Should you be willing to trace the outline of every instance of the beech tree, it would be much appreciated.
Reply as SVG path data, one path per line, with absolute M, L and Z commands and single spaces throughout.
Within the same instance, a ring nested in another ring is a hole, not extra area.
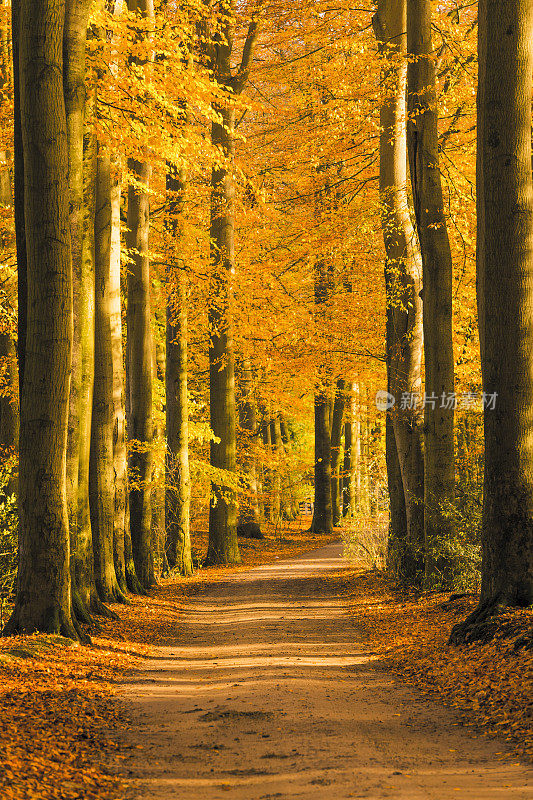
M 424 356 L 425 372 L 424 439 L 424 514 L 425 582 L 429 587 L 450 582 L 449 556 L 445 555 L 446 547 L 452 535 L 451 517 L 446 506 L 454 501 L 454 364 L 452 326 L 452 259 L 444 209 L 439 160 L 435 55 L 432 40 L 432 0 L 408 0 L 407 10 L 408 94 L 408 110 L 407 133 L 410 172 L 415 219 L 422 259 Z
M 5 630 L 10 633 L 40 630 L 76 638 L 71 611 L 68 520 L 65 466 L 72 334 L 71 261 L 68 197 L 68 153 L 67 128 L 63 90 L 63 34 L 65 15 L 64 5 L 57 0 L 20 0 L 17 35 L 19 63 L 20 113 L 24 168 L 24 201 L 27 262 L 27 318 L 24 372 L 21 399 L 21 421 L 19 481 L 20 549 L 15 607 Z
M 209 320 L 210 417 L 211 427 L 216 439 L 211 441 L 211 463 L 213 467 L 232 473 L 236 472 L 236 420 L 235 375 L 232 310 L 232 279 L 235 268 L 234 217 L 235 190 L 233 177 L 235 109 L 234 96 L 241 94 L 247 82 L 258 33 L 258 19 L 254 16 L 250 22 L 239 67 L 233 74 L 231 62 L 235 33 L 235 1 L 219 3 L 217 11 L 217 26 L 210 39 L 204 35 L 207 63 L 219 85 L 225 89 L 226 98 L 214 107 L 219 120 L 212 122 L 211 143 L 220 150 L 221 162 L 213 167 L 211 179 L 211 246 L 212 278 L 208 312 Z M 212 486 L 213 496 L 209 513 L 209 543 L 206 564 L 238 563 L 240 559 L 237 538 L 237 508 L 234 490 L 215 481 Z
M 188 284 L 185 264 L 179 258 L 180 247 L 183 243 L 183 223 L 182 219 L 186 178 L 184 168 L 178 171 L 172 168 L 167 172 L 168 212 L 168 230 L 172 238 L 169 244 L 169 296 L 167 302 L 166 341 L 166 430 L 167 438 L 166 461 L 166 491 L 165 495 L 166 555 L 170 568 L 177 568 L 181 575 L 192 574 L 192 563 L 190 533 L 190 482 L 188 436 L 188 362 L 187 353 L 188 341 L 187 298 Z
M 153 434 L 152 403 L 152 349 L 149 252 L 150 212 L 149 185 L 151 170 L 149 162 L 130 158 L 129 167 L 138 185 L 130 185 L 128 190 L 127 243 L 131 259 L 127 282 L 127 355 L 129 388 L 128 439 L 133 443 L 129 452 L 129 467 L 131 479 L 129 494 L 129 511 L 131 536 L 136 573 L 142 587 L 147 588 L 154 582 L 153 554 L 151 544 L 151 485 L 152 463 L 151 447 Z M 128 8 L 149 19 L 154 16 L 153 0 L 129 0 Z
M 241 398 L 239 408 L 239 424 L 244 437 L 244 462 L 242 466 L 249 482 L 249 495 L 244 505 L 239 509 L 239 524 L 253 523 L 260 524 L 258 466 L 257 441 L 260 433 L 257 415 L 257 409 L 255 399 L 253 395 L 252 368 L 249 358 L 244 357 L 241 363 L 240 378 Z
M 483 555 L 480 605 L 467 620 L 452 631 L 451 641 L 460 642 L 476 637 L 478 624 L 503 606 L 527 607 L 533 603 L 533 443 L 531 433 L 531 420 L 533 413 L 533 335 L 531 329 L 531 309 L 533 305 L 533 188 L 531 168 L 531 101 L 533 66 L 533 3 L 529 0 L 515 0 L 504 4 L 481 0 L 479 7 L 478 47 L 479 51 L 477 208 L 478 212 L 477 269 L 483 390 L 487 399 L 493 397 L 496 403 L 486 402 L 484 411 L 485 451 L 482 539 Z
M 117 580 L 115 568 L 115 480 L 113 438 L 115 421 L 112 330 L 112 210 L 111 199 L 112 187 L 111 160 L 108 153 L 100 152 L 97 163 L 94 235 L 95 239 L 95 364 L 90 453 L 89 496 L 94 558 L 95 579 L 100 599 L 109 602 L 126 600 Z M 122 538 L 122 561 L 123 559 L 124 542 Z
M 341 461 L 341 444 L 346 403 L 345 384 L 345 379 L 339 379 L 336 384 L 335 394 L 332 417 L 331 432 L 331 486 L 332 508 L 332 520 L 334 526 L 338 526 L 342 518 L 342 499 L 340 465 Z
M 380 192 L 382 227 L 386 254 L 385 275 L 386 299 L 386 348 L 388 392 L 395 398 L 395 405 L 388 413 L 386 444 L 386 458 L 391 509 L 391 550 L 396 550 L 395 569 L 406 582 L 421 581 L 424 562 L 424 471 L 421 411 L 416 407 L 400 407 L 403 395 L 420 395 L 423 340 L 421 291 L 422 281 L 422 264 L 410 218 L 407 195 L 406 86 L 407 72 L 406 47 L 407 0 L 382 0 L 372 21 L 383 61 L 384 97 L 380 111 Z

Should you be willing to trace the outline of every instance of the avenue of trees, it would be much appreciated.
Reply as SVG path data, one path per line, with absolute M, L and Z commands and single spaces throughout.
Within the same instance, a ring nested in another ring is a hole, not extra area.
M 400 583 L 422 590 L 456 589 L 470 568 L 481 575 L 479 608 L 451 634 L 458 643 L 501 607 L 533 604 L 533 224 L 532 139 L 533 0 L 457 4 L 454 0 L 380 0 L 353 8 L 314 0 L 203 0 L 199 3 L 142 0 L 5 0 L 0 7 L 0 228 L 3 252 L 0 267 L 0 420 L 2 524 L 7 525 L 16 502 L 17 575 L 7 633 L 43 631 L 84 639 L 84 624 L 134 593 L 146 593 L 162 573 L 192 574 L 194 525 L 210 528 L 205 565 L 240 563 L 239 535 L 260 536 L 262 528 L 296 518 L 300 500 L 314 499 L 312 531 L 329 534 L 347 519 L 357 532 L 367 518 L 388 511 L 387 562 Z

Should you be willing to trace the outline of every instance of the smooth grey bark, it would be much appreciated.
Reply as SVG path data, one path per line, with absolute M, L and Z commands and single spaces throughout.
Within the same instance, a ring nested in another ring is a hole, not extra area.
M 425 393 L 431 400 L 424 405 L 424 505 L 425 585 L 429 588 L 449 585 L 451 578 L 451 561 L 445 550 L 453 535 L 452 518 L 446 506 L 454 502 L 454 405 L 446 401 L 454 394 L 454 362 L 452 328 L 452 289 L 453 275 L 451 251 L 447 231 L 442 192 L 438 143 L 438 107 L 435 62 L 431 31 L 431 0 L 408 0 L 407 26 L 408 76 L 408 107 L 407 140 L 414 211 L 423 267 L 423 310 Z
M 188 279 L 185 265 L 179 255 L 183 246 L 183 225 L 182 220 L 186 182 L 185 169 L 178 172 L 171 169 L 167 172 L 168 214 L 167 228 L 172 238 L 169 243 L 172 254 L 169 258 L 167 286 L 166 355 L 165 387 L 166 395 L 166 427 L 167 445 L 165 466 L 166 470 L 165 516 L 166 534 L 165 549 L 168 566 L 183 575 L 191 575 L 193 571 L 190 532 L 190 497 L 191 491 L 189 467 L 188 422 L 188 322 L 187 307 Z
M 128 192 L 127 246 L 133 254 L 127 281 L 128 293 L 127 320 L 127 350 L 130 395 L 128 423 L 128 440 L 134 444 L 129 453 L 129 493 L 130 527 L 136 574 L 142 586 L 147 589 L 151 584 L 153 571 L 152 564 L 153 555 L 151 547 L 151 477 L 152 469 L 151 446 L 153 435 L 152 404 L 152 350 L 148 245 L 149 233 L 149 196 L 147 192 L 130 186 Z M 147 188 L 149 183 L 150 167 L 147 163 L 136 162 L 129 165 L 135 170 L 136 179 Z
M 272 452 L 274 458 L 274 462 L 272 474 L 272 506 L 274 522 L 278 524 L 280 520 L 282 511 L 282 462 L 283 444 L 281 436 L 281 429 L 279 412 L 276 412 L 270 422 L 270 433 Z
M 452 630 L 452 642 L 468 641 L 476 624 L 502 606 L 527 607 L 533 603 L 533 327 L 533 190 L 531 166 L 531 104 L 533 61 L 533 2 L 529 0 L 512 0 L 506 3 L 481 0 L 479 7 L 478 161 L 477 168 L 478 240 L 477 256 L 478 291 L 483 389 L 487 396 L 495 396 L 495 407 L 489 402 L 484 411 L 485 445 L 484 493 L 482 521 L 482 587 L 479 607 L 467 620 Z
M 20 113 L 24 161 L 24 200 L 28 289 L 26 347 L 21 409 L 19 480 L 19 563 L 15 606 L 4 633 L 42 631 L 77 638 L 71 611 L 68 520 L 65 470 L 72 331 L 72 293 L 68 195 L 68 143 L 62 80 L 63 67 L 62 46 L 65 8 L 61 0 L 22 0 L 17 35 L 19 45 Z
M 235 107 L 233 97 L 240 94 L 247 83 L 258 32 L 258 24 L 255 15 L 251 20 L 243 49 L 241 61 L 236 71 L 231 70 L 236 20 L 236 0 L 230 0 L 218 7 L 215 32 L 204 35 L 206 59 L 216 81 L 227 90 L 227 101 L 214 106 L 220 120 L 212 123 L 211 142 L 220 150 L 225 162 L 213 167 L 211 179 L 211 250 L 212 276 L 208 312 L 210 342 L 209 351 L 210 379 L 210 416 L 211 428 L 220 442 L 211 442 L 211 465 L 228 473 L 236 473 L 236 417 L 235 380 L 232 305 L 232 284 L 235 267 L 234 227 L 235 223 L 235 188 L 233 179 Z M 235 491 L 229 487 L 213 481 L 209 520 L 209 541 L 206 564 L 240 563 L 237 536 L 237 509 Z
M 69 162 L 69 222 L 71 239 L 73 296 L 73 334 L 66 463 L 67 477 L 67 502 L 69 515 L 71 576 L 73 605 L 76 616 L 80 621 L 90 622 L 89 606 L 95 610 L 98 603 L 94 583 L 92 540 L 88 510 L 88 458 L 87 439 L 90 435 L 90 419 L 92 399 L 93 349 L 93 304 L 94 282 L 90 251 L 92 236 L 92 176 L 88 186 L 84 185 L 85 170 L 92 166 L 84 153 L 84 132 L 86 105 L 85 75 L 86 43 L 90 3 L 86 0 L 67 0 L 65 8 L 65 26 L 63 40 L 64 73 L 63 78 L 67 127 Z
M 20 92 L 20 65 L 19 52 L 21 0 L 12 0 L 12 43 L 13 77 L 14 125 L 13 138 L 13 163 L 14 181 L 13 179 L 15 228 L 17 260 L 17 291 L 18 295 L 17 324 L 18 329 L 17 338 L 18 372 L 19 386 L 19 398 L 21 397 L 25 362 L 27 315 L 27 261 L 24 208 L 24 158 L 21 121 Z
M 423 313 L 420 295 L 422 283 L 422 263 L 409 213 L 407 196 L 406 91 L 407 68 L 406 49 L 407 0 L 380 0 L 373 24 L 383 63 L 383 77 L 391 87 L 380 108 L 380 190 L 382 229 L 386 253 L 385 276 L 386 298 L 386 345 L 388 389 L 397 403 L 389 412 L 394 436 L 386 429 L 387 468 L 393 470 L 387 481 L 395 496 L 391 496 L 390 536 L 398 544 L 405 535 L 405 543 L 394 547 L 400 555 L 396 562 L 398 574 L 408 583 L 421 583 L 424 566 L 424 477 L 422 410 L 418 406 L 402 408 L 402 397 L 420 395 L 423 342 Z M 398 487 L 398 466 L 402 486 Z M 400 519 L 403 512 L 406 516 L 405 520 Z
M 17 358 L 16 351 L 12 336 L 8 333 L 0 333 L 0 363 L 4 371 L 6 385 L 0 398 L 0 447 L 4 453 L 13 451 L 18 445 L 19 433 L 18 388 Z
M 343 515 L 346 517 L 355 515 L 359 496 L 360 472 L 360 421 L 357 415 L 356 395 L 358 388 L 356 383 L 352 383 L 350 389 L 347 413 L 348 418 L 344 427 L 345 431 L 343 477 Z
M 10 332 L 6 331 L 0 334 L 0 363 L 3 373 L 3 385 L 0 397 L 0 447 L 4 455 L 15 451 L 18 446 L 19 432 L 17 357 L 15 343 Z M 4 209 L 12 205 L 10 172 L 7 155 L 5 151 L 0 154 L 3 164 L 0 168 L 0 205 Z M 2 84 L 7 84 L 7 75 L 8 67 L 7 54 L 2 53 Z M 11 315 L 12 312 L 11 302 L 9 295 L 11 286 L 4 286 L 6 309 Z M 16 491 L 16 480 L 11 480 L 8 489 L 9 493 Z
M 340 466 L 341 460 L 341 449 L 343 425 L 346 402 L 345 379 L 338 379 L 336 386 L 332 417 L 331 430 L 331 452 L 330 456 L 331 474 L 331 486 L 332 520 L 334 526 L 338 526 L 342 518 L 342 503 L 341 480 Z
M 327 366 L 322 366 L 317 382 L 314 398 L 314 431 L 315 445 L 314 482 L 314 510 L 311 531 L 330 534 L 333 530 L 333 514 L 331 492 L 331 433 L 332 407 Z M 315 319 L 318 324 L 324 324 L 326 309 L 333 290 L 333 278 L 330 266 L 324 258 L 316 258 L 314 268 L 314 297 Z M 323 199 L 320 195 L 317 201 L 319 207 Z
M 128 188 L 127 235 L 127 245 L 132 257 L 127 280 L 127 353 L 129 386 L 128 439 L 135 444 L 129 449 L 129 507 L 131 540 L 136 573 L 142 587 L 146 589 L 152 584 L 154 572 L 153 557 L 151 542 L 151 493 L 153 424 L 152 403 L 152 345 L 150 299 L 149 231 L 150 223 L 150 204 L 148 191 L 152 167 L 147 162 L 130 159 L 129 168 L 139 185 Z M 128 0 L 128 9 L 149 18 L 154 16 L 153 0 Z
M 14 339 L 10 331 L 7 330 L 0 334 L 0 362 L 3 374 L 3 385 L 0 397 L 0 447 L 4 454 L 13 453 L 18 446 L 19 429 L 17 356 Z M 8 30 L 4 29 L 0 33 L 0 91 L 6 96 L 13 91 L 11 76 Z M 13 205 L 12 195 L 9 156 L 7 151 L 3 150 L 0 153 L 0 206 L 5 209 Z M 2 298 L 6 306 L 5 310 L 10 316 L 13 312 L 13 303 L 10 295 L 14 291 L 11 282 L 4 281 Z M 10 494 L 16 491 L 16 479 L 11 478 L 7 490 Z
M 299 506 L 296 500 L 293 483 L 293 477 L 290 466 L 290 460 L 285 459 L 282 475 L 282 487 L 281 506 L 282 518 L 288 520 L 296 519 L 299 513 Z M 283 453 L 289 455 L 291 450 L 291 437 L 287 421 L 280 411 L 280 430 L 283 447 Z
M 329 534 L 333 532 L 333 516 L 331 492 L 331 463 L 330 400 L 326 391 L 315 392 L 314 405 L 315 435 L 314 493 L 314 510 L 311 528 L 312 532 Z
M 126 523 L 127 461 L 125 431 L 124 378 L 122 331 L 121 284 L 121 246 L 120 223 L 121 187 L 119 178 L 111 176 L 109 199 L 110 205 L 110 260 L 109 291 L 113 380 L 113 454 L 114 476 L 114 527 L 113 542 L 115 571 L 119 587 L 124 593 L 128 588 L 139 589 L 132 559 L 128 569 L 133 572 L 129 581 L 133 586 L 128 586 L 125 552 Z
M 262 485 L 263 511 L 265 520 L 273 523 L 274 519 L 272 496 L 272 468 L 271 464 L 272 458 L 272 448 L 270 418 L 266 410 L 264 416 L 261 426 L 261 435 L 263 444 L 263 448 L 266 456 L 262 466 Z
M 95 360 L 90 452 L 89 487 L 90 512 L 94 561 L 95 581 L 100 599 L 105 602 L 124 601 L 125 597 L 119 586 L 115 570 L 114 546 L 115 496 L 115 481 L 113 439 L 115 415 L 114 409 L 113 360 L 111 285 L 111 246 L 112 224 L 111 195 L 112 190 L 111 163 L 109 155 L 100 149 L 97 162 L 94 229 L 95 247 Z
M 260 524 L 260 514 L 258 492 L 258 484 L 257 441 L 259 432 L 258 428 L 257 409 L 253 393 L 252 368 L 249 358 L 243 357 L 241 364 L 240 375 L 241 398 L 239 406 L 239 423 L 243 437 L 243 470 L 248 479 L 249 487 L 249 493 L 245 503 L 239 510 L 239 525 L 251 522 Z

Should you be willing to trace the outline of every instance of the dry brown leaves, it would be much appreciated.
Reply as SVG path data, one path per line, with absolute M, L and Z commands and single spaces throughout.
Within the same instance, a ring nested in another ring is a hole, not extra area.
M 132 597 L 130 606 L 114 605 L 120 620 L 98 620 L 99 629 L 91 632 L 92 646 L 85 646 L 73 643 L 60 637 L 39 635 L 0 638 L 0 797 L 4 800 L 121 800 L 129 793 L 112 765 L 122 757 L 114 733 L 128 722 L 116 690 L 116 684 L 126 670 L 130 669 L 151 651 L 151 646 L 175 642 L 177 622 L 184 599 L 199 584 L 223 579 L 228 572 L 282 559 L 311 550 L 339 537 L 319 537 L 300 531 L 295 523 L 283 529 L 281 537 L 270 530 L 265 540 L 240 540 L 242 567 L 201 569 L 190 579 L 171 577 L 164 579 L 149 597 Z M 194 546 L 198 553 L 206 552 L 206 534 L 194 535 Z M 304 520 L 302 527 L 308 527 L 310 520 Z
M 463 716 L 464 722 L 508 741 L 512 754 L 533 759 L 533 650 L 513 650 L 514 641 L 522 634 L 533 629 L 533 610 L 515 610 L 498 619 L 500 632 L 493 641 L 461 647 L 448 646 L 447 641 L 453 625 L 464 619 L 478 603 L 473 595 L 447 604 L 448 594 L 435 594 L 418 598 L 398 594 L 390 581 L 378 573 L 355 574 L 350 586 L 351 611 L 373 650 L 377 652 L 399 677 L 458 710 Z

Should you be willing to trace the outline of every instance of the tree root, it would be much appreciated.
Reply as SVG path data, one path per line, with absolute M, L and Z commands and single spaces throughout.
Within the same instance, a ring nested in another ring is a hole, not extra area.
M 105 618 L 113 620 L 119 620 L 119 615 L 107 607 L 99 598 L 95 596 L 91 600 L 91 611 L 96 614 Z
M 59 635 L 77 641 L 81 640 L 71 616 L 67 616 L 59 605 L 55 604 L 41 613 L 37 612 L 33 614 L 29 613 L 24 604 L 17 602 L 10 618 L 2 631 L 2 635 L 30 634 L 36 632 Z
M 74 619 L 79 623 L 89 625 L 90 625 L 94 622 L 86 605 L 82 599 L 78 591 L 73 587 L 71 593 L 72 611 Z
M 486 643 L 492 641 L 497 635 L 509 639 L 517 635 L 523 626 L 518 620 L 501 620 L 501 615 L 511 610 L 512 607 L 503 603 L 496 598 L 482 603 L 462 622 L 455 625 L 452 630 L 448 641 L 449 645 L 466 645 L 476 642 Z M 529 635 L 520 637 L 515 644 L 515 650 L 522 647 L 533 648 L 533 632 Z M 531 645 L 528 643 L 531 638 Z

